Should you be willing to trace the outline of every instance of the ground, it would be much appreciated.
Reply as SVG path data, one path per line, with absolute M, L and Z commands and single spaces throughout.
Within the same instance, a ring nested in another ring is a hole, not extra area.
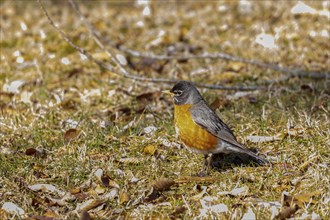
M 270 219 L 282 210 L 279 218 L 288 215 L 304 219 L 326 219 L 330 217 L 329 124 L 330 99 L 329 80 L 293 77 L 283 80 L 284 73 L 247 64 L 220 59 L 156 60 L 148 58 L 140 59 L 117 51 L 127 62 L 125 68 L 144 77 L 181 79 L 210 84 L 259 86 L 267 89 L 253 91 L 213 90 L 199 88 L 205 99 L 217 109 L 217 113 L 233 130 L 240 142 L 257 150 L 272 162 L 272 166 L 221 164 L 206 177 L 196 177 L 202 166 L 203 156 L 187 151 L 175 135 L 173 124 L 173 105 L 169 97 L 162 95 L 159 91 L 170 88 L 173 84 L 133 81 L 100 67 L 72 48 L 49 23 L 37 3 L 33 1 L 1 1 L 0 136 L 0 218 L 63 219 L 114 218 L 176 218 L 253 219 Z M 188 1 L 158 2 L 139 5 L 134 1 L 116 2 L 102 1 L 92 3 L 83 1 L 78 3 L 82 11 L 101 34 L 119 46 L 157 54 L 194 54 L 222 52 L 249 59 L 310 71 L 329 72 L 329 5 L 326 1 L 304 2 L 314 9 L 314 13 L 294 14 L 292 10 L 297 2 L 276 3 L 270 1 L 192 2 Z M 78 45 L 89 51 L 96 58 L 107 62 L 108 56 L 95 42 L 83 22 L 67 2 L 52 1 L 44 4 L 57 25 Z M 256 37 L 263 33 L 274 36 L 276 48 L 267 48 L 256 42 Z M 283 209 L 290 209 L 287 214 Z

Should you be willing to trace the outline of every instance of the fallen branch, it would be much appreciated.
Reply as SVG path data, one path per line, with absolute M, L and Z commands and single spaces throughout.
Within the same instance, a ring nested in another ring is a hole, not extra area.
M 98 32 L 83 14 L 74 0 L 69 0 L 72 7 L 81 19 L 91 34 L 94 38 L 97 44 L 103 49 L 105 49 L 104 45 L 101 43 L 100 38 L 107 42 L 112 48 L 117 49 L 122 52 L 126 53 L 131 56 L 141 58 L 145 58 L 157 60 L 174 60 L 203 59 L 222 59 L 230 61 L 245 63 L 259 67 L 289 74 L 285 79 L 288 79 L 294 77 L 303 77 L 317 79 L 330 79 L 330 72 L 325 72 L 305 71 L 301 69 L 292 69 L 273 64 L 266 63 L 256 60 L 248 59 L 231 55 L 229 54 L 218 52 L 220 53 L 210 53 L 206 52 L 202 54 L 194 55 L 169 56 L 167 55 L 158 55 L 151 53 L 143 53 L 135 50 L 129 49 L 122 45 L 120 46 L 117 45 L 108 38 L 101 35 L 99 31 Z
M 66 34 L 66 33 L 56 26 L 54 22 L 41 2 L 41 0 L 37 0 L 39 4 L 41 9 L 47 18 L 50 23 L 60 34 L 68 44 L 92 61 L 99 65 L 101 67 L 114 73 L 126 78 L 139 81 L 144 81 L 162 83 L 175 83 L 180 80 L 173 79 L 157 78 L 152 78 L 140 76 L 136 74 L 133 74 L 127 71 L 119 62 L 115 57 L 111 51 L 107 50 L 101 42 L 94 35 L 94 38 L 99 46 L 106 51 L 111 60 L 115 66 L 108 63 L 104 63 L 104 62 L 94 58 L 89 52 L 73 43 L 73 42 Z M 207 84 L 195 83 L 196 86 L 206 88 L 212 89 L 229 90 L 237 90 L 244 91 L 255 90 L 259 90 L 266 89 L 265 87 L 251 86 L 231 86 L 217 85 Z

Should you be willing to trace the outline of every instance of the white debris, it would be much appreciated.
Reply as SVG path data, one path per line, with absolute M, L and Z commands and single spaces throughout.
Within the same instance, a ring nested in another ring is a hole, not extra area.
M 249 208 L 247 213 L 244 214 L 241 220 L 255 220 L 256 218 L 255 214 L 254 213 L 251 208 Z
M 24 58 L 20 56 L 16 58 L 16 62 L 20 64 L 24 63 Z
M 125 66 L 126 64 L 127 66 L 127 61 L 125 57 L 126 56 L 124 56 L 121 54 L 117 54 L 116 56 L 117 60 L 121 63 L 120 64 Z
M 248 187 L 244 186 L 245 187 L 235 188 L 231 191 L 222 191 L 217 193 L 217 195 L 229 195 L 236 196 L 247 193 L 248 191 Z
M 251 135 L 253 136 L 248 136 L 246 137 L 248 141 L 252 142 L 253 143 L 269 142 L 280 140 L 282 139 L 276 136 L 257 136 Z
M 306 13 L 315 14 L 316 12 L 317 11 L 313 8 L 300 1 L 296 4 L 296 5 L 291 8 L 291 13 L 294 14 L 301 14 Z
M 69 59 L 65 57 L 64 56 L 61 60 L 61 64 L 62 63 L 65 65 L 69 65 L 71 63 Z
M 21 20 L 20 25 L 22 30 L 25 31 L 27 30 L 27 25 L 22 21 Z
M 6 202 L 2 205 L 2 209 L 7 212 L 12 214 L 21 215 L 25 214 L 25 211 L 17 205 L 11 202 Z
M 30 100 L 32 95 L 34 94 L 31 92 L 23 91 L 21 94 L 20 101 L 22 101 L 22 102 L 27 104 L 31 104 L 31 100 Z
M 157 132 L 157 128 L 154 126 L 147 126 L 149 127 L 145 127 L 143 130 L 145 134 L 153 134 L 156 130 Z
M 35 184 L 27 187 L 33 191 L 46 191 L 54 193 L 58 193 L 60 195 L 64 195 L 65 193 L 65 192 L 58 189 L 54 186 L 50 184 Z
M 144 7 L 143 12 L 142 11 L 143 16 L 150 16 L 151 15 L 151 11 L 149 6 L 145 6 L 147 7 Z
M 19 88 L 26 83 L 24 82 L 26 81 L 20 80 L 15 80 L 8 84 L 6 82 L 3 86 L 3 91 L 6 92 L 15 93 L 19 93 Z
M 275 49 L 279 47 L 276 45 L 274 36 L 269 34 L 264 33 L 260 33 L 262 34 L 257 35 L 255 41 L 258 45 L 259 44 L 264 47 L 268 49 Z

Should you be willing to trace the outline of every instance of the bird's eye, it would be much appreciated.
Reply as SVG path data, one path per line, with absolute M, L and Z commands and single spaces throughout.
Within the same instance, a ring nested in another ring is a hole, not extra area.
M 175 96 L 181 96 L 183 92 L 182 90 L 175 90 L 174 92 Z

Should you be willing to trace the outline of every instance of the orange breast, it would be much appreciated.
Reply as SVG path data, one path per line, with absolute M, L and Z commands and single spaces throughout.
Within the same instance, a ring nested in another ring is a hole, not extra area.
M 188 147 L 197 150 L 203 151 L 207 151 L 215 148 L 217 144 L 217 138 L 206 130 L 201 127 L 194 122 L 189 111 L 191 105 L 185 104 L 187 105 L 174 105 L 174 117 L 175 125 L 178 130 L 178 134 L 180 138 L 184 143 Z

